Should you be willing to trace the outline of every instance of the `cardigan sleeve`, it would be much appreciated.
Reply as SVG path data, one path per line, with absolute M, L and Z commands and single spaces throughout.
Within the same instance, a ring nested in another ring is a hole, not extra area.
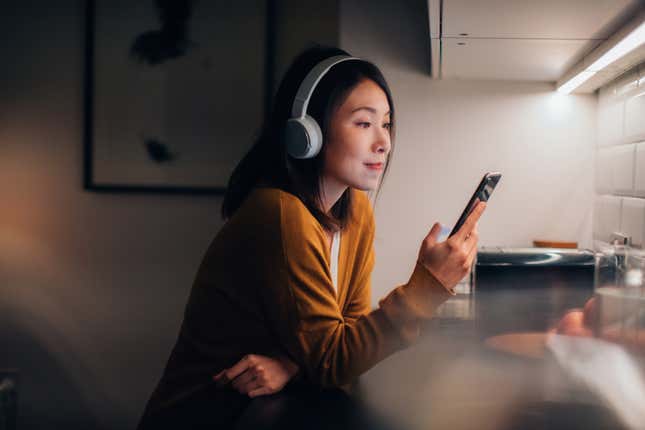
M 419 322 L 432 316 L 433 310 L 452 295 L 428 271 L 418 265 L 408 283 L 393 290 L 385 299 L 381 300 L 379 308 L 360 316 L 354 320 L 346 320 L 336 302 L 332 283 L 324 252 L 324 239 L 322 231 L 316 228 L 316 220 L 294 202 L 295 197 L 280 194 L 280 224 L 281 254 L 273 260 L 276 264 L 271 268 L 275 281 L 271 288 L 263 288 L 266 311 L 270 321 L 278 325 L 276 332 L 283 346 L 300 366 L 306 379 L 315 384 L 326 386 L 335 386 L 347 384 L 386 357 L 412 343 L 418 335 Z M 365 271 L 357 282 L 364 284 L 356 286 L 363 296 L 359 301 L 365 304 L 365 294 L 368 298 L 369 282 L 374 256 L 371 243 L 369 252 L 363 254 L 368 258 L 364 263 Z

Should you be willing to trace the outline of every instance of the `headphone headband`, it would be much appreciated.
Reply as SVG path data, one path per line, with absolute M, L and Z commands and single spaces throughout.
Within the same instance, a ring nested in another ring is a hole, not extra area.
M 305 116 L 310 98 L 317 84 L 328 71 L 335 65 L 342 62 L 350 60 L 361 60 L 358 58 L 346 55 L 338 55 L 326 59 L 317 64 L 305 77 L 298 90 L 293 103 L 291 117 L 294 118 L 301 118 Z
M 306 114 L 307 108 L 311 97 L 316 86 L 323 76 L 335 65 L 341 62 L 361 59 L 346 55 L 341 55 L 328 58 L 322 61 L 312 68 L 310 72 L 306 75 L 299 87 L 292 106 L 292 113 L 291 118 L 287 120 L 284 130 L 284 140 L 287 153 L 292 157 L 302 159 L 313 158 L 320 152 L 323 142 L 323 137 L 321 129 L 316 120 Z

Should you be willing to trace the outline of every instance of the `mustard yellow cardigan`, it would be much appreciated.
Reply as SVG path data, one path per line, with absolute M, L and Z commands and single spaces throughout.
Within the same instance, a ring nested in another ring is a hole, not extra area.
M 330 256 L 322 227 L 297 196 L 275 188 L 256 188 L 216 236 L 206 253 L 193 285 L 179 336 L 161 380 L 147 406 L 146 415 L 183 401 L 213 383 L 211 377 L 223 369 L 231 366 L 247 354 L 286 355 L 299 365 L 304 381 L 323 386 L 341 386 L 353 382 L 358 376 L 389 355 L 411 344 L 419 334 L 420 323 L 432 316 L 433 310 L 452 295 L 418 262 L 409 282 L 394 289 L 371 310 L 370 279 L 374 263 L 374 218 L 370 202 L 364 192 L 351 188 L 353 207 L 348 225 L 342 232 L 339 255 L 337 295 L 333 284 L 329 266 Z

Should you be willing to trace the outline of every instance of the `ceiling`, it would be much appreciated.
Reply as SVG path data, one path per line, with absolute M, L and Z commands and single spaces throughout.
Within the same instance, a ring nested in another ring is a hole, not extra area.
M 446 79 L 475 79 L 555 82 L 586 55 L 609 37 L 645 5 L 645 0 L 428 0 L 429 23 L 431 39 L 432 67 L 432 77 Z

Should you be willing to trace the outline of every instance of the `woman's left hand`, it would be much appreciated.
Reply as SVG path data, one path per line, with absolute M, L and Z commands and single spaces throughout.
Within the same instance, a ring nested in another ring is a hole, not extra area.
M 234 389 L 243 394 L 253 397 L 272 394 L 280 391 L 287 383 L 299 370 L 297 365 L 285 357 L 274 358 L 255 354 L 247 355 L 233 366 L 223 370 L 213 377 L 219 386 L 223 386 L 231 382 Z

